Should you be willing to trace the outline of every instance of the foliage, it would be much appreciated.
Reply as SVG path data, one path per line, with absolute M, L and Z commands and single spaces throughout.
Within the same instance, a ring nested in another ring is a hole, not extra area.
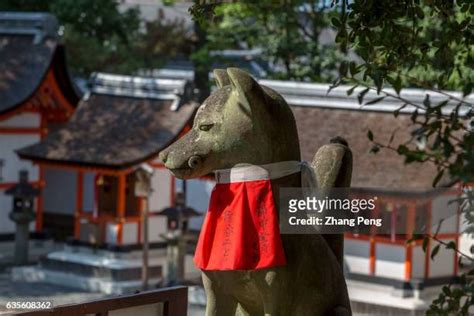
M 162 10 L 160 10 L 156 19 L 144 22 L 145 31 L 141 34 L 136 46 L 134 53 L 134 58 L 142 61 L 142 67 L 145 69 L 155 69 L 161 67 L 165 61 L 175 58 L 186 58 L 191 55 L 193 46 L 192 33 L 188 30 L 184 20 L 177 19 L 172 21 L 166 20 Z
M 185 54 L 189 52 L 184 24 L 180 21 L 167 21 L 159 14 L 156 20 L 141 24 L 138 8 L 132 8 L 124 9 L 119 7 L 120 0 L 78 0 L 74 1 L 66 0 L 39 1 L 33 0 L 7 0 L 0 3 L 0 10 L 31 11 L 44 11 L 53 13 L 58 19 L 61 26 L 60 32 L 68 54 L 68 62 L 74 73 L 78 75 L 88 76 L 91 72 L 100 71 L 128 74 L 133 73 L 140 69 L 158 67 L 168 59 L 180 54 Z
M 359 101 L 362 105 L 366 93 L 371 89 L 376 90 L 380 97 L 364 105 L 374 104 L 386 98 L 398 99 L 402 105 L 394 114 L 397 116 L 403 108 L 413 108 L 412 121 L 417 128 L 413 133 L 413 140 L 423 138 L 427 145 L 424 149 L 417 148 L 414 143 L 401 145 L 394 149 L 409 162 L 417 162 L 433 161 L 441 172 L 435 180 L 440 180 L 442 173 L 448 171 L 452 179 L 468 182 L 474 178 L 474 137 L 471 131 L 471 119 L 474 113 L 471 103 L 465 98 L 472 90 L 474 75 L 472 68 L 474 61 L 474 27 L 470 12 L 474 11 L 474 6 L 466 1 L 458 1 L 454 4 L 444 1 L 432 1 L 432 6 L 422 5 L 417 1 L 355 1 L 347 4 L 343 1 L 340 19 L 333 18 L 333 24 L 339 27 L 337 39 L 343 49 L 354 49 L 363 59 L 363 63 L 345 62 L 340 66 L 340 76 L 335 85 L 344 82 L 366 87 L 359 95 Z M 437 104 L 432 104 L 428 93 L 422 102 L 415 103 L 404 98 L 401 89 L 407 84 L 422 87 L 426 90 L 444 95 L 445 99 Z M 452 86 L 458 78 L 462 78 L 462 95 L 441 90 Z M 443 20 L 442 27 L 433 21 Z M 394 91 L 384 90 L 385 87 L 392 87 Z M 434 72 L 435 76 L 426 75 Z
M 337 41 L 343 49 L 353 48 L 363 60 L 361 67 L 364 71 L 364 75 L 370 77 L 376 86 L 380 86 L 386 81 L 400 89 L 402 85 L 415 87 L 463 90 L 465 95 L 469 94 L 472 89 L 474 74 L 474 56 L 472 20 L 473 7 L 470 1 L 404 1 L 352 1 L 345 6 L 340 18 L 335 18 L 331 21 L 338 29 Z
M 203 49 L 207 50 L 238 49 L 244 48 L 261 50 L 263 59 L 273 66 L 269 71 L 269 76 L 273 78 L 309 81 L 324 81 L 333 80 L 337 74 L 337 66 L 344 56 L 337 49 L 333 43 L 321 43 L 321 36 L 330 38 L 334 33 L 330 25 L 330 17 L 332 13 L 329 1 L 304 1 L 298 0 L 277 2 L 268 0 L 262 1 L 241 1 L 234 3 L 227 3 L 216 5 L 196 5 L 190 10 L 200 22 L 201 26 L 205 27 L 207 32 L 207 44 Z
M 398 116 L 403 109 L 410 109 L 412 123 L 416 128 L 409 142 L 395 146 L 390 143 L 379 143 L 370 130 L 367 137 L 374 143 L 373 152 L 377 152 L 382 148 L 396 151 L 405 158 L 405 162 L 430 162 L 436 165 L 438 173 L 433 182 L 434 187 L 444 178 L 463 183 L 474 181 L 474 136 L 471 131 L 474 126 L 472 119 L 474 113 L 472 101 L 466 98 L 473 90 L 474 68 L 474 27 L 473 22 L 474 4 L 470 1 L 410 0 L 392 1 L 388 0 L 372 1 L 334 1 L 341 15 L 331 21 L 338 30 L 337 41 L 343 51 L 354 50 L 362 59 L 361 63 L 347 61 L 341 64 L 339 78 L 334 82 L 334 86 L 344 83 L 354 84 L 347 94 L 353 93 L 359 87 L 358 97 L 360 105 L 369 106 L 385 99 L 392 99 L 400 102 L 401 106 L 393 115 Z M 474 269 L 460 276 L 459 286 L 447 285 L 430 307 L 429 315 L 468 315 L 468 308 L 474 304 Z M 435 258 L 441 246 L 456 251 L 460 257 L 473 262 L 472 256 L 461 253 L 454 242 L 446 242 L 438 238 L 436 234 L 424 236 L 423 249 L 430 240 L 438 244 L 431 249 L 431 259 Z M 419 87 L 428 90 L 424 100 L 419 102 L 411 101 L 404 97 L 403 88 L 408 86 Z M 463 198 L 463 208 L 471 234 L 474 215 L 472 194 L 468 193 Z M 370 89 L 376 91 L 380 97 L 365 103 L 364 98 Z M 432 104 L 429 93 L 436 93 L 444 97 L 443 101 Z M 444 89 L 458 89 L 463 93 L 449 92 Z M 424 146 L 419 146 L 418 140 L 423 140 Z

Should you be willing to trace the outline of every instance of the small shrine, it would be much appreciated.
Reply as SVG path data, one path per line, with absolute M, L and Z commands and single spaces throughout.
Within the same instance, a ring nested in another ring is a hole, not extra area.
M 165 147 L 188 130 L 197 105 L 191 99 L 190 84 L 184 80 L 160 79 L 122 76 L 98 73 L 90 79 L 90 91 L 80 102 L 76 111 L 69 121 L 36 144 L 22 148 L 17 153 L 21 158 L 30 160 L 45 168 L 67 171 L 75 177 L 75 188 L 69 199 L 75 201 L 74 212 L 74 240 L 88 244 L 118 246 L 140 244 L 142 237 L 141 211 L 143 207 L 143 198 L 135 195 L 135 172 L 139 165 L 145 163 L 155 169 L 151 182 L 153 190 L 149 203 L 150 227 L 150 242 L 159 242 L 161 233 L 166 231 L 166 218 L 159 216 L 157 212 L 167 206 L 173 205 L 175 181 L 169 172 L 165 170 L 157 158 L 158 153 Z

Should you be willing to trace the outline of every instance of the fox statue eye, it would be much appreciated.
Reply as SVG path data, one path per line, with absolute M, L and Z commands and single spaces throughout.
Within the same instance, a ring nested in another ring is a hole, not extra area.
M 199 126 L 199 129 L 202 131 L 208 131 L 215 125 L 213 124 L 203 124 Z

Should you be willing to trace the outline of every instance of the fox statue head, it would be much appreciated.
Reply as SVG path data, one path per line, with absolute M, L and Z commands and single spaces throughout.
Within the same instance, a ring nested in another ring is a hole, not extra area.
M 200 177 L 218 169 L 226 169 L 241 164 L 261 165 L 281 161 L 300 160 L 300 154 L 298 136 L 294 117 L 285 100 L 275 91 L 267 87 L 260 85 L 245 71 L 235 68 L 228 68 L 227 70 L 217 69 L 214 72 L 218 88 L 204 101 L 197 111 L 192 128 L 188 133 L 161 152 L 159 157 L 168 169 L 179 178 L 186 179 Z

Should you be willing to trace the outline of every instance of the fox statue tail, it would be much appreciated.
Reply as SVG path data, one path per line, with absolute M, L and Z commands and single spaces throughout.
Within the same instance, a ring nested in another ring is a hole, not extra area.
M 350 187 L 352 172 L 352 153 L 347 142 L 344 138 L 338 136 L 331 139 L 329 143 L 321 147 L 317 152 L 314 157 L 311 165 L 314 170 L 319 189 L 326 190 L 336 187 Z M 343 254 L 344 248 L 343 234 L 323 234 L 326 241 L 334 253 L 338 261 L 343 268 Z

